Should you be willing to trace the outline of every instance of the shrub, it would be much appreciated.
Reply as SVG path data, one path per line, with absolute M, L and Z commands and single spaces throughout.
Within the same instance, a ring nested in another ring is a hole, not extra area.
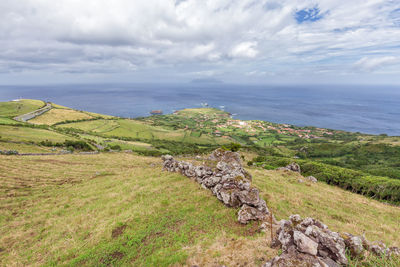
M 228 145 L 223 145 L 221 148 L 225 150 L 230 150 L 228 151 L 236 152 L 240 150 L 242 146 L 240 145 L 242 144 L 236 143 L 231 143 Z
M 400 203 L 400 180 L 386 177 L 369 175 L 357 170 L 353 170 L 345 168 L 330 165 L 319 162 L 315 162 L 307 160 L 294 160 L 290 158 L 272 157 L 267 157 L 259 156 L 252 160 L 258 165 L 264 164 L 264 168 L 273 168 L 285 166 L 291 162 L 295 162 L 299 164 L 302 170 L 302 174 L 306 176 L 311 175 L 322 181 L 326 182 L 328 184 L 335 185 L 347 190 L 374 198 L 375 199 L 396 203 Z

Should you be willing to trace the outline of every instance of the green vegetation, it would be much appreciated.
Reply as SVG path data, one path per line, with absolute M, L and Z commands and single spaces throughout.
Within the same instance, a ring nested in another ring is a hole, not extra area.
M 174 264 L 183 264 L 192 254 L 191 250 L 186 249 L 202 242 L 211 242 L 223 232 L 230 239 L 245 238 L 253 225 L 242 226 L 236 222 L 236 210 L 227 208 L 212 196 L 210 192 L 203 190 L 194 182 L 177 174 L 162 172 L 159 159 L 140 157 L 130 154 L 104 154 L 94 155 L 69 155 L 54 157 L 11 157 L 0 156 L 0 172 L 2 176 L 3 185 L 0 189 L 0 244 L 2 251 L 0 255 L 0 265 L 53 265 L 86 266 L 101 265 L 168 266 Z
M 0 117 L 5 117 L 12 118 L 16 116 L 31 112 L 36 110 L 46 105 L 43 101 L 39 100 L 22 99 L 17 101 L 4 102 L 0 102 Z
M 16 122 L 11 118 L 44 107 L 44 101 L 22 100 L 18 102 L 0 103 L 0 150 L 24 153 L 53 153 L 68 149 L 77 152 L 97 149 L 105 152 L 130 150 L 135 153 L 102 153 L 94 155 L 27 156 L 21 157 L 0 155 L 0 265 L 81 266 L 115 266 L 126 265 L 145 266 L 194 265 L 207 266 L 224 265 L 233 266 L 246 262 L 252 266 L 259 266 L 279 252 L 268 247 L 269 239 L 257 231 L 258 223 L 241 226 L 236 222 L 237 210 L 226 208 L 207 191 L 201 190 L 198 184 L 178 174 L 162 172 L 159 158 L 145 156 L 159 156 L 166 153 L 185 156 L 207 153 L 219 147 L 233 151 L 241 150 L 248 163 L 253 182 L 279 221 L 295 213 L 324 221 L 333 231 L 345 231 L 360 235 L 364 232 L 369 240 L 381 240 L 391 245 L 399 246 L 399 208 L 378 201 L 400 204 L 400 138 L 396 137 L 365 135 L 312 127 L 303 127 L 259 121 L 242 121 L 231 118 L 228 113 L 215 109 L 186 109 L 173 114 L 134 119 L 127 119 L 74 110 L 54 104 L 53 109 L 26 123 Z M 272 170 L 292 162 L 300 164 L 304 175 L 312 175 L 325 183 L 298 183 L 299 174 Z M 370 256 L 366 259 L 352 260 L 350 266 L 396 266 L 397 262 Z
M 226 207 L 208 192 L 191 180 L 178 174 L 163 172 L 159 158 L 137 156 L 124 153 L 103 153 L 95 155 L 81 155 L 10 157 L 0 155 L 0 170 L 3 185 L 0 189 L 0 265 L 36 265 L 101 266 L 112 265 L 159 266 L 200 264 L 204 266 L 219 264 L 233 266 L 246 261 L 252 266 L 258 266 L 277 254 L 276 250 L 269 248 L 268 234 L 257 233 L 258 223 L 241 226 L 236 220 L 237 210 Z M 297 183 L 298 176 L 294 173 L 287 173 L 250 168 L 254 184 L 258 188 L 279 221 L 295 212 L 303 216 L 311 216 L 326 222 L 334 231 L 349 231 L 355 234 L 365 233 L 369 240 L 382 240 L 392 245 L 399 245 L 397 235 L 400 230 L 397 219 L 400 215 L 399 209 L 323 183 L 310 185 Z M 236 257 L 226 257 L 226 255 L 239 255 Z
M 93 117 L 85 113 L 70 109 L 62 109 L 52 108 L 52 109 L 33 119 L 29 120 L 30 123 L 36 124 L 40 124 L 51 125 L 62 122 L 68 120 L 83 120 L 92 119 Z
M 250 166 L 254 163 L 267 169 L 274 169 L 278 167 L 282 167 L 294 162 L 299 164 L 304 175 L 310 175 L 314 176 L 319 180 L 326 182 L 327 184 L 336 185 L 344 189 L 373 198 L 394 203 L 400 203 L 400 180 L 384 177 L 374 176 L 358 171 L 334 166 L 327 164 L 305 160 L 268 156 L 270 157 L 258 156 L 252 160 Z
M 0 135 L 2 140 L 30 143 L 31 142 L 36 143 L 47 140 L 53 142 L 63 142 L 70 137 L 64 135 L 56 132 L 45 129 L 36 128 L 28 127 L 24 127 L 20 125 L 10 126 L 12 125 L 0 125 Z

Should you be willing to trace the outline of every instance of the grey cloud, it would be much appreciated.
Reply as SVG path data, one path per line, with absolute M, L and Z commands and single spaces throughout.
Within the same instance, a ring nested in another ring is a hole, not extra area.
M 5 0 L 0 2 L 0 57 L 0 71 L 4 73 L 16 71 L 31 71 L 53 73 L 78 73 L 146 73 L 145 78 L 160 74 L 160 70 L 178 78 L 182 78 L 182 69 L 191 69 L 183 73 L 195 78 L 203 73 L 227 79 L 238 77 L 268 77 L 270 73 L 287 73 L 305 75 L 327 70 L 331 73 L 354 72 L 355 67 L 364 71 L 384 70 L 388 64 L 360 62 L 353 64 L 361 58 L 368 58 L 378 55 L 387 59 L 399 53 L 400 28 L 392 25 L 397 21 L 398 5 L 394 2 L 371 0 L 355 0 L 350 2 L 339 0 L 316 1 L 325 17 L 317 23 L 297 25 L 294 17 L 295 11 L 316 5 L 315 1 L 291 0 L 273 1 L 235 0 L 231 1 L 219 0 L 208 1 L 194 0 L 179 1 L 169 0 L 162 1 L 150 0 L 137 1 L 121 0 L 67 0 L 17 1 Z

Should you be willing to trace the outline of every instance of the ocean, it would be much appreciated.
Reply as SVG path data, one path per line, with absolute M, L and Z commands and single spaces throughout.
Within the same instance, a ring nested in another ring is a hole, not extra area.
M 205 103 L 212 107 L 222 108 L 233 114 L 235 118 L 246 120 L 263 120 L 272 122 L 293 124 L 299 126 L 312 126 L 373 134 L 384 134 L 400 136 L 400 86 L 340 86 L 336 85 L 306 86 L 277 86 L 245 85 L 188 83 L 179 85 L 169 84 L 103 84 L 27 86 L 0 86 L 0 101 L 7 101 L 18 98 L 31 98 L 54 102 L 58 104 L 81 110 L 132 118 L 143 116 L 148 116 L 151 110 L 161 110 L 166 114 L 180 109 L 201 107 Z

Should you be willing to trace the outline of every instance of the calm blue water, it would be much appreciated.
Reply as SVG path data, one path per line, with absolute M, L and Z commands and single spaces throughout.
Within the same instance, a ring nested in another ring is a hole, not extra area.
M 182 85 L 140 84 L 103 84 L 101 85 L 63 85 L 41 86 L 0 86 L 0 101 L 6 101 L 17 98 L 32 98 L 50 101 L 76 109 L 126 117 L 148 116 L 150 110 L 160 109 L 167 113 L 184 108 L 199 107 L 205 102 L 214 107 L 225 106 L 225 110 L 234 114 L 237 119 L 257 119 L 280 123 L 287 123 L 302 126 L 313 126 L 375 134 L 383 133 L 400 136 L 400 87 L 332 86 L 254 86 L 219 84 L 186 84 Z

